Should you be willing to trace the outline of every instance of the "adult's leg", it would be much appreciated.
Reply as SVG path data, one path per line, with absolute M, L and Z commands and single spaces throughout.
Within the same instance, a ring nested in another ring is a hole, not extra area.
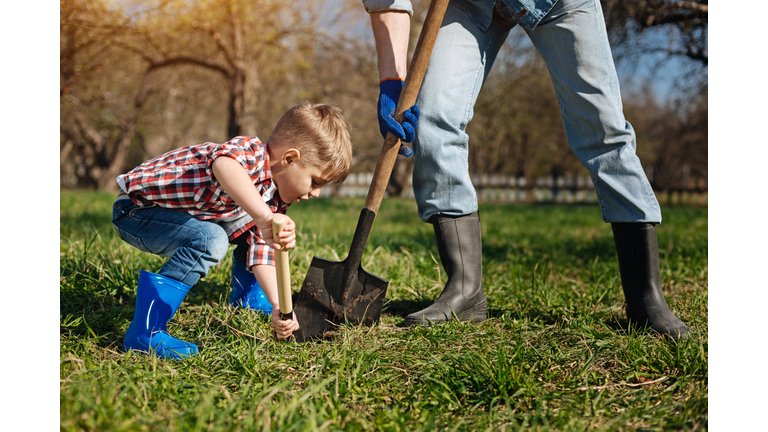
M 650 327 L 658 332 L 677 338 L 685 338 L 690 330 L 668 309 L 661 290 L 655 226 L 661 222 L 660 208 L 635 151 L 636 147 L 635 131 L 623 115 L 619 84 L 606 33 L 602 11 L 598 0 L 560 0 L 535 29 L 524 28 L 548 66 L 560 106 L 567 139 L 572 150 L 589 171 L 596 190 L 603 220 L 612 223 L 629 320 Z
M 523 27 L 547 65 L 550 72 L 559 103 L 568 142 L 575 154 L 590 172 L 597 194 L 603 220 L 607 222 L 644 222 L 656 224 L 661 223 L 661 211 L 635 151 L 636 141 L 634 129 L 624 118 L 619 84 L 608 40 L 599 0 L 560 0 L 535 29 Z
M 464 11 L 450 3 L 436 41 L 417 101 L 420 111 L 420 119 L 414 144 L 414 163 L 413 185 L 420 218 L 433 225 L 441 261 L 449 279 L 436 302 L 424 309 L 408 315 L 405 321 L 407 325 L 429 325 L 450 320 L 454 314 L 462 321 L 484 321 L 487 316 L 486 300 L 482 287 L 482 244 L 476 194 L 468 172 L 468 136 L 464 130 L 472 117 L 474 104 L 498 52 L 513 25 L 496 19 L 486 31 L 481 31 Z
M 465 11 L 450 3 L 433 49 L 417 100 L 420 116 L 414 143 L 414 162 L 413 185 L 420 218 L 427 223 L 436 214 L 456 216 L 466 215 L 477 211 L 477 198 L 468 170 L 468 137 L 466 128 L 473 115 L 474 105 L 499 50 L 514 24 L 495 18 L 487 30 L 483 31 L 474 24 Z

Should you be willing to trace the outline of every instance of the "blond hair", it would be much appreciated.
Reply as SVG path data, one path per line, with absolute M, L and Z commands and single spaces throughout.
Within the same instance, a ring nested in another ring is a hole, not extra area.
M 323 176 L 326 181 L 340 183 L 345 180 L 350 170 L 352 157 L 352 146 L 349 134 L 349 125 L 339 108 L 334 105 L 326 104 L 312 104 L 307 101 L 290 109 L 281 117 L 269 139 L 269 146 L 280 147 L 288 146 L 298 149 L 301 153 L 301 161 L 304 166 L 315 166 L 323 170 Z

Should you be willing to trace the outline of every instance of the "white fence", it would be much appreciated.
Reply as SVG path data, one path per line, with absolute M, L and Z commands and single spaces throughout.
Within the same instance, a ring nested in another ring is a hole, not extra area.
M 472 181 L 480 201 L 515 202 L 587 203 L 596 202 L 596 194 L 591 178 L 587 177 L 542 177 L 530 183 L 523 177 L 481 174 L 472 176 Z M 344 184 L 322 188 L 321 197 L 366 197 L 373 175 L 372 173 L 349 174 Z M 413 191 L 409 180 L 403 191 L 403 197 L 413 198 Z

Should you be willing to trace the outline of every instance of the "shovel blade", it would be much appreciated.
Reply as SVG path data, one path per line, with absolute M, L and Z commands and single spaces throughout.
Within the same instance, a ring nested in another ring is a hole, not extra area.
M 350 266 L 347 260 L 340 262 L 314 257 L 302 286 L 294 301 L 294 309 L 300 328 L 294 335 L 299 342 L 320 338 L 327 332 L 347 323 L 370 326 L 378 323 L 386 296 L 388 281 L 365 271 L 361 265 Z

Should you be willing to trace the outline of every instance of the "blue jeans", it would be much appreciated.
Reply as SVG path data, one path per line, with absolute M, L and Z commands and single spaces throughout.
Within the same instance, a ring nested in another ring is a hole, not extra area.
M 137 206 L 130 200 L 117 200 L 113 206 L 113 226 L 122 240 L 143 251 L 170 258 L 157 273 L 158 274 L 192 286 L 208 273 L 209 269 L 218 263 L 226 256 L 229 244 L 227 234 L 222 227 L 213 222 L 200 220 L 184 211 L 168 209 L 156 205 L 146 206 Z
M 603 220 L 607 222 L 645 222 L 657 224 L 661 222 L 660 208 L 635 152 L 636 142 L 634 129 L 623 117 L 619 85 L 606 33 L 604 20 L 599 0 L 560 0 L 534 29 L 522 26 L 548 67 L 560 106 L 567 140 L 575 155 L 588 169 L 596 190 Z M 450 2 L 436 41 L 417 101 L 420 111 L 420 119 L 414 144 L 414 163 L 413 184 L 420 219 L 427 221 L 435 214 L 464 215 L 477 211 L 477 197 L 468 172 L 468 136 L 465 129 L 472 117 L 474 104 L 500 49 L 512 28 L 519 23 L 518 17 L 499 2 L 488 30 L 482 31 L 462 9 Z

